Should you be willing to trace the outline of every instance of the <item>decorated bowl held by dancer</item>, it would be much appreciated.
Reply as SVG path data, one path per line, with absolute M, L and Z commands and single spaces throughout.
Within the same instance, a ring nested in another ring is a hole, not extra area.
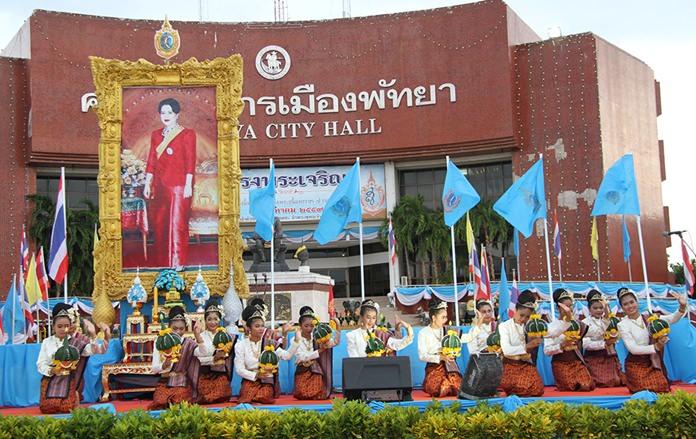
M 529 319 L 525 325 L 525 330 L 526 334 L 530 337 L 543 337 L 547 334 L 548 326 L 546 322 L 542 320 L 540 315 L 536 314 L 532 314 Z

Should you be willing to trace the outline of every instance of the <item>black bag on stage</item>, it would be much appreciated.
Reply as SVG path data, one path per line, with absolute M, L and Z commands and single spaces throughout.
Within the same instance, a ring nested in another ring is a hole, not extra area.
M 503 369 L 502 360 L 497 353 L 479 353 L 470 356 L 466 370 L 462 382 L 458 396 L 459 399 L 475 400 L 489 398 L 496 396 L 502 377 Z

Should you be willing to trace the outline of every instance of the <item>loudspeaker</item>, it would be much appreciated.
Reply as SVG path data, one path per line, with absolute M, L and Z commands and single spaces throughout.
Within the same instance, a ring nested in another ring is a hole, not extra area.
M 410 360 L 408 356 L 344 358 L 342 364 L 343 374 L 342 381 L 344 398 L 349 400 L 378 401 L 412 401 L 411 395 L 413 387 Z

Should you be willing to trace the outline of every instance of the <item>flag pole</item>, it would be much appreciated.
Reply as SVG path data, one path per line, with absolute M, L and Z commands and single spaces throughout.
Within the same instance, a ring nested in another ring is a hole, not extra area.
M 63 188 L 62 192 L 63 204 L 63 223 L 65 227 L 65 231 L 66 249 L 67 247 L 67 229 L 66 210 L 67 212 L 66 196 L 67 186 L 65 180 L 64 167 L 61 167 L 61 180 Z M 68 303 L 68 277 L 70 264 L 68 264 L 68 268 L 63 279 L 64 303 Z
M 458 299 L 458 280 L 457 276 L 456 253 L 455 242 L 454 225 L 450 227 L 452 260 L 453 274 L 453 288 L 454 300 L 455 320 L 456 326 L 460 326 L 460 317 Z M 448 169 L 450 159 L 448 154 L 446 157 L 446 169 Z M 470 278 L 472 273 L 469 273 Z
M 273 220 L 271 227 L 272 234 L 271 235 L 271 253 L 270 257 L 271 261 L 271 331 L 275 331 L 275 250 L 274 246 L 275 238 L 275 204 L 273 207 Z M 273 168 L 273 159 L 269 157 L 269 169 Z M 275 182 L 268 180 L 268 185 L 275 185 Z M 275 186 L 273 186 L 274 192 L 275 190 Z
M 365 284 L 364 263 L 363 240 L 363 230 L 362 217 L 359 223 L 359 237 L 360 259 L 361 287 L 361 301 L 365 301 Z M 360 159 L 358 156 L 355 161 L 358 165 L 357 171 L 358 177 L 358 184 L 360 189 L 362 183 L 360 169 Z
M 453 275 L 453 282 L 454 300 L 455 318 L 456 326 L 460 326 L 460 318 L 458 302 L 458 297 L 456 260 L 455 241 L 454 226 L 450 226 L 451 238 L 452 255 Z
M 546 218 L 543 222 L 544 226 L 544 237 L 546 252 L 548 278 L 549 292 L 551 297 L 553 296 L 552 275 L 550 257 L 548 238 L 548 228 Z M 555 312 L 552 305 L 550 308 L 551 320 L 554 321 L 555 319 Z M 551 306 L 553 302 L 551 298 L 549 302 Z
M 652 313 L 652 308 L 649 287 L 645 255 L 643 239 L 641 223 L 640 218 L 640 214 L 637 217 L 637 222 L 639 235 L 639 239 L 641 251 L 641 256 L 642 266 L 644 277 L 644 281 L 646 296 L 646 301 L 648 312 Z
M 8 337 L 9 344 L 14 344 L 15 325 L 16 313 L 17 294 L 16 285 L 16 272 L 13 276 L 13 286 L 15 286 L 15 291 L 12 293 L 16 296 L 14 298 L 13 296 L 12 307 L 12 334 L 11 332 L 9 339 Z

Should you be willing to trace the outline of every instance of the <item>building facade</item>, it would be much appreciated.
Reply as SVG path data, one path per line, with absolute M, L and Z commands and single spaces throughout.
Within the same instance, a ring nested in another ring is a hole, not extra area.
M 642 227 L 650 282 L 667 281 L 666 241 L 661 232 L 668 229 L 668 209 L 662 205 L 661 184 L 665 177 L 663 150 L 657 136 L 657 118 L 660 114 L 659 85 L 648 65 L 591 33 L 548 39 L 539 38 L 502 0 L 490 0 L 453 7 L 360 18 L 281 23 L 171 22 L 182 38 L 181 52 L 173 63 L 193 57 L 201 60 L 241 53 L 244 60 L 244 111 L 240 119 L 241 166 L 246 172 L 268 167 L 269 158 L 285 170 L 351 165 L 359 155 L 362 164 L 382 166 L 386 213 L 405 195 L 423 194 L 427 205 L 437 208 L 445 176 L 445 155 L 465 171 L 483 197 L 494 201 L 544 153 L 548 210 L 557 213 L 564 242 L 563 279 L 596 280 L 598 267 L 590 252 L 591 210 L 603 174 L 621 155 L 633 151 L 642 211 Z M 35 11 L 0 58 L 2 153 L 10 159 L 0 163 L 6 211 L 0 222 L 0 271 L 7 285 L 16 264 L 22 224 L 28 220 L 30 206 L 23 199 L 28 194 L 54 192 L 60 165 L 67 167 L 69 206 L 84 197 L 97 199 L 97 149 L 100 133 L 96 115 L 89 107 L 94 89 L 88 56 L 160 63 L 152 44 L 161 22 Z M 312 271 L 329 274 L 337 280 L 336 296 L 360 297 L 359 252 L 354 234 L 321 248 L 309 238 Z M 629 270 L 616 237 L 621 235 L 621 217 L 598 217 L 601 281 L 628 281 Z M 374 235 L 365 242 L 366 294 L 385 294 L 406 272 L 404 260 L 394 269 L 388 263 L 388 252 Z M 547 278 L 543 229 L 540 222 L 534 234 L 520 243 L 520 278 L 528 281 Z M 305 236 L 316 227 L 317 218 L 284 219 L 284 228 L 290 236 Z M 635 279 L 642 276 L 638 239 L 632 239 L 631 270 Z M 365 219 L 364 227 L 374 231 L 381 225 L 385 215 Z M 632 237 L 637 235 L 635 218 L 627 219 Z M 289 256 L 301 243 L 290 241 Z M 246 222 L 243 230 L 253 232 L 253 223 Z

